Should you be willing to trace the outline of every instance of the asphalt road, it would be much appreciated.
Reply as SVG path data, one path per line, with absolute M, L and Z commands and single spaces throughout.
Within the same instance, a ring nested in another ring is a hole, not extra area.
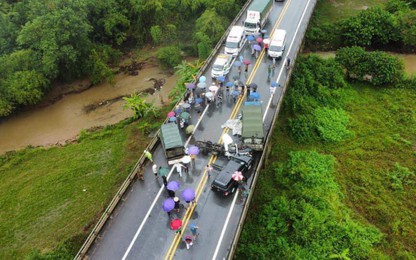
M 151 169 L 151 163 L 145 163 L 145 181 L 136 180 L 130 187 L 86 256 L 92 259 L 163 259 L 171 257 L 175 259 L 222 259 L 227 257 L 245 201 L 240 194 L 236 193 L 228 197 L 222 197 L 210 190 L 210 186 L 217 172 L 209 179 L 203 174 L 205 166 L 211 158 L 200 154 L 196 157 L 195 162 L 191 168 L 189 174 L 182 174 L 182 178 L 175 172 L 171 172 L 169 180 L 176 180 L 182 184 L 177 196 L 185 188 L 192 188 L 197 190 L 198 202 L 191 216 L 189 210 L 183 209 L 173 217 L 185 218 L 184 224 L 196 223 L 199 227 L 200 235 L 190 250 L 186 249 L 184 244 L 169 227 L 170 219 L 162 209 L 162 201 L 168 197 L 162 186 L 161 180 L 156 180 Z M 303 33 L 306 28 L 316 0 L 286 0 L 286 2 L 274 4 L 274 8 L 266 25 L 266 30 L 271 33 L 275 27 L 287 30 L 286 48 L 283 59 L 288 55 L 293 61 Z M 270 84 L 267 79 L 267 68 L 273 62 L 262 54 L 257 61 L 250 53 L 250 48 L 246 45 L 239 54 L 252 61 L 247 74 L 242 73 L 240 80 L 244 82 L 250 81 L 258 84 L 258 91 L 262 102 L 266 131 L 270 127 L 283 87 L 277 88 L 275 94 L 271 97 L 269 88 Z M 208 106 L 194 135 L 188 142 L 192 143 L 196 140 L 209 140 L 215 142 L 219 140 L 223 132 L 221 125 L 227 121 L 237 105 L 230 98 L 224 100 L 223 104 L 219 106 L 212 104 Z M 286 79 L 287 71 L 279 60 L 272 74 L 271 82 L 278 81 L 283 86 Z M 159 166 L 168 166 L 161 145 L 152 152 L 155 163 Z M 196 124 L 199 118 L 198 114 L 192 110 L 191 124 Z M 238 75 L 237 69 L 234 65 L 228 77 L 232 81 L 233 76 Z M 211 63 L 205 74 L 207 78 L 207 86 L 211 85 L 210 71 Z M 222 165 L 226 164 L 226 159 L 218 158 L 215 164 Z M 189 226 L 183 230 L 182 235 L 190 235 Z M 252 178 L 247 181 L 249 186 Z

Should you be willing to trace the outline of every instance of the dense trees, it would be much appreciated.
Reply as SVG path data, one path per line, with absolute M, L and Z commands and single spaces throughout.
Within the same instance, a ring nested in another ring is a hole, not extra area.
M 199 49 L 202 58 L 206 57 L 229 23 L 238 12 L 244 1 L 240 0 L 215 1 L 197 0 L 190 1 L 164 0 L 110 0 L 106 1 L 88 0 L 84 1 L 70 0 L 26 0 L 18 1 L 0 2 L 0 117 L 8 115 L 19 106 L 37 103 L 55 80 L 68 81 L 83 76 L 88 76 L 94 84 L 106 79 L 111 79 L 113 75 L 110 65 L 115 63 L 120 56 L 120 50 L 139 47 L 152 39 L 154 45 L 175 45 L 166 50 L 175 50 L 175 55 L 166 61 L 166 55 L 161 55 L 163 64 L 173 67 L 180 62 L 180 58 L 178 48 L 187 44 L 179 44 L 179 40 L 191 39 L 187 45 L 192 45 L 196 54 Z
M 334 50 L 340 47 L 349 46 L 359 46 L 380 49 L 392 49 L 407 52 L 411 52 L 415 50 L 416 46 L 416 23 L 415 6 L 414 1 L 404 0 L 387 0 L 384 7 L 372 7 L 362 11 L 357 15 L 346 18 L 334 23 L 315 24 L 320 15 L 318 12 L 312 21 L 313 27 L 306 33 L 308 46 L 312 49 L 330 49 Z

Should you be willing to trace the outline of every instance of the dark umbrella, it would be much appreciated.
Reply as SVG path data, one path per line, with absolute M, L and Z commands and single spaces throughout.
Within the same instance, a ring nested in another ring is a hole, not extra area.
M 225 76 L 220 76 L 216 78 L 219 82 L 224 82 L 225 80 Z
M 175 191 L 179 189 L 180 187 L 180 186 L 179 182 L 175 181 L 171 181 L 167 184 L 166 188 L 169 190 Z
M 228 87 L 231 87 L 235 84 L 232 82 L 228 82 L 224 85 Z
M 254 39 L 256 38 L 252 35 L 248 35 L 250 36 L 247 36 L 247 40 L 250 41 L 256 40 Z
M 193 83 L 187 83 L 186 86 L 187 89 L 193 89 L 197 86 Z
M 253 89 L 257 89 L 258 85 L 255 83 L 251 83 L 250 82 L 249 87 Z
M 262 49 L 260 45 L 257 44 L 253 46 L 254 50 L 256 51 L 260 51 Z
M 244 61 L 243 59 L 243 64 L 246 65 L 252 64 L 251 63 L 251 61 L 247 59 L 245 59 Z
M 162 207 L 165 212 L 169 212 L 174 209 L 175 203 L 173 199 L 171 198 L 167 198 L 169 199 L 165 199 L 162 205 Z
M 193 155 L 198 155 L 199 153 L 199 147 L 195 146 L 190 146 L 188 150 L 188 154 Z
M 182 198 L 186 201 L 193 201 L 191 200 L 195 199 L 195 192 L 194 190 L 190 188 L 187 188 L 183 190 L 182 194 Z

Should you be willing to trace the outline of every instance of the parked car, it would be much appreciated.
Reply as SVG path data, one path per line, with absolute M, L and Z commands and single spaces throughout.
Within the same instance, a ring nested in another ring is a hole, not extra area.
M 226 196 L 235 192 L 238 186 L 238 182 L 231 177 L 236 171 L 240 171 L 243 174 L 244 178 L 248 178 L 248 171 L 252 168 L 253 159 L 251 156 L 243 155 L 237 155 L 232 157 L 230 161 L 224 166 L 220 172 L 216 177 L 212 183 L 211 188 L 213 191 Z

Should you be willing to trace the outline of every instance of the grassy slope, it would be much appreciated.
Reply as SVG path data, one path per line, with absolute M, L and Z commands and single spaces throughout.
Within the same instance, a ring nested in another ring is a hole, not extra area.
M 81 243 L 92 226 L 92 222 L 98 219 L 102 211 L 127 175 L 148 141 L 137 129 L 134 123 L 123 127 L 120 123 L 118 127 L 110 128 L 87 134 L 80 142 L 62 147 L 25 149 L 21 152 L 10 155 L 8 160 L 0 161 L 0 259 L 21 258 L 34 249 L 45 251 L 53 250 L 57 245 L 79 234 L 81 235 L 77 242 Z
M 396 162 L 416 172 L 416 102 L 416 91 L 400 89 L 382 89 L 360 85 L 354 85 L 350 92 L 350 99 L 346 109 L 351 117 L 351 129 L 355 135 L 340 144 L 332 145 L 325 145 L 317 144 L 305 146 L 297 145 L 291 141 L 285 130 L 286 119 L 283 114 L 279 122 L 273 137 L 274 149 L 269 160 L 273 161 L 277 160 L 283 162 L 287 157 L 287 153 L 292 150 L 302 150 L 315 149 L 323 153 L 334 155 L 337 159 L 336 180 L 340 185 L 345 196 L 345 203 L 356 213 L 356 217 L 365 223 L 371 223 L 380 229 L 385 235 L 385 239 L 379 249 L 388 255 L 397 257 L 396 253 L 402 250 L 411 251 L 416 256 L 416 219 L 411 216 L 416 216 L 416 209 L 414 202 L 416 196 L 415 177 L 413 184 L 405 186 L 404 192 L 394 191 L 391 187 L 387 172 L 391 170 Z M 263 190 L 262 185 L 268 185 L 269 181 L 261 181 L 257 190 Z M 263 189 L 269 190 L 270 186 Z

